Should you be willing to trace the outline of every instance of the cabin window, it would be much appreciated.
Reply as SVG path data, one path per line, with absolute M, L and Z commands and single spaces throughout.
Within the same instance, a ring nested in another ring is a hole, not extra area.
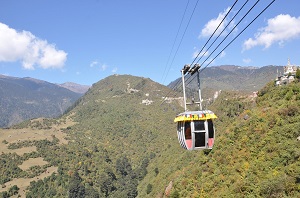
M 205 132 L 196 132 L 195 135 L 195 147 L 203 147 L 207 146 L 205 144 Z
M 191 127 L 190 122 L 185 122 L 185 139 L 191 139 Z
M 177 131 L 181 131 L 183 129 L 181 129 L 183 125 L 183 122 L 178 122 L 177 127 Z
M 214 132 L 213 123 L 211 119 L 209 119 L 208 121 L 207 119 L 208 125 L 208 132 L 209 138 L 214 138 Z
M 204 120 L 200 120 L 198 121 L 194 121 L 194 125 L 195 131 L 201 131 L 205 130 Z

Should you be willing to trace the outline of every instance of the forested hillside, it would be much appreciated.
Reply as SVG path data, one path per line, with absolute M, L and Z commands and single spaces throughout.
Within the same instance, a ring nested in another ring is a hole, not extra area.
M 166 151 L 179 152 L 177 138 L 174 134 L 176 127 L 173 123 L 173 118 L 181 109 L 177 102 L 162 104 L 163 98 L 169 89 L 148 79 L 124 75 L 125 76 L 111 76 L 97 83 L 61 118 L 57 120 L 34 120 L 25 122 L 11 129 L 0 131 L 5 134 L 11 133 L 15 130 L 37 133 L 41 131 L 52 134 L 56 132 L 67 134 L 68 144 L 60 144 L 62 139 L 50 137 L 47 141 L 39 140 L 11 141 L 6 134 L 1 144 L 11 149 L 15 149 L 31 147 L 36 147 L 36 151 L 14 159 L 11 154 L 4 154 L 0 157 L 5 161 L 16 165 L 10 166 L 2 165 L 1 170 L 7 173 L 0 177 L 1 184 L 8 186 L 7 182 L 15 178 L 27 176 L 26 172 L 15 167 L 28 160 L 29 156 L 36 157 L 41 157 L 48 162 L 46 167 L 42 166 L 38 169 L 43 170 L 48 167 L 57 168 L 57 173 L 52 175 L 50 179 L 32 183 L 26 196 L 33 197 L 37 194 L 45 196 L 69 197 L 93 197 L 97 195 L 101 197 L 136 197 L 138 193 L 138 185 L 145 175 L 153 171 L 146 168 L 158 157 L 173 157 L 166 156 Z M 173 169 L 167 169 L 171 173 Z
M 272 82 L 260 90 L 258 98 L 251 98 L 236 92 L 223 92 L 210 108 L 218 115 L 215 125 L 217 134 L 214 148 L 210 151 L 188 151 L 181 148 L 178 142 L 174 120 L 175 115 L 183 110 L 176 99 L 163 102 L 163 98 L 170 90 L 166 87 L 154 82 L 149 79 L 126 75 L 106 77 L 94 85 L 61 119 L 42 119 L 27 121 L 10 129 L 0 130 L 0 145 L 3 150 L 0 160 L 0 193 L 4 196 L 25 193 L 27 197 L 186 197 L 300 197 L 300 154 L 298 137 L 300 136 L 300 86 L 299 82 L 276 88 Z M 36 159 L 42 158 L 45 162 L 24 170 L 23 165 L 31 158 Z M 20 186 L 18 178 L 27 178 L 28 187 Z M 19 133 L 19 140 L 9 136 Z M 32 134 L 42 134 L 33 139 Z M 27 150 L 27 153 L 20 153 L 20 149 Z
M 300 197 L 300 151 L 299 147 L 300 127 L 300 86 L 299 82 L 280 87 L 275 87 L 273 82 L 271 82 L 261 90 L 256 101 L 251 102 L 251 98 L 243 97 L 233 93 L 223 93 L 213 105 L 211 109 L 216 112 L 219 118 L 216 122 L 217 134 L 216 144 L 211 152 L 194 152 L 189 154 L 189 157 L 183 157 L 186 153 L 181 155 L 188 163 L 170 176 L 168 180 L 173 181 L 173 187 L 171 191 L 171 197 L 296 197 Z

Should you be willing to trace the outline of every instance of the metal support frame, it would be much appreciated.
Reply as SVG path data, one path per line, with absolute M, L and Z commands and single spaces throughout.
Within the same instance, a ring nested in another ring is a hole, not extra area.
M 187 110 L 186 98 L 185 87 L 185 83 L 184 74 L 184 70 L 181 70 L 182 76 L 183 91 L 184 104 L 184 108 L 186 112 Z
M 199 107 L 201 111 L 202 109 L 202 98 L 201 93 L 200 82 L 199 71 L 197 71 L 197 77 L 198 83 L 198 87 L 199 101 Z
M 190 66 L 189 65 L 185 65 L 183 69 L 181 70 L 182 78 L 183 93 L 184 107 L 185 111 L 187 111 L 187 105 L 194 104 L 192 103 L 188 103 L 186 102 L 186 98 L 185 81 L 185 75 L 187 72 L 191 74 L 189 75 L 193 75 L 196 71 L 197 73 L 198 89 L 199 102 L 194 102 L 197 104 L 199 104 L 199 109 L 202 110 L 202 99 L 201 92 L 200 81 L 199 72 L 200 66 L 201 65 L 197 64 L 192 68 L 190 70 Z

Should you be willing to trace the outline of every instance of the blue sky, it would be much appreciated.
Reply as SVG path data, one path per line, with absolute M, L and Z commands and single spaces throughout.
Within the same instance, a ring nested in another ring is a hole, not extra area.
M 127 74 L 145 77 L 166 85 L 180 76 L 180 70 L 184 64 L 191 64 L 195 58 L 235 1 L 236 0 L 153 0 L 149 1 L 143 0 L 37 0 L 1 0 L 0 5 L 0 74 L 18 77 L 31 77 L 54 83 L 73 82 L 81 84 L 90 85 L 110 75 L 117 74 Z M 223 51 L 221 50 L 273 0 L 261 0 L 228 37 L 220 47 L 209 57 L 216 47 L 245 14 L 257 0 L 249 0 L 245 7 L 234 19 L 212 47 L 207 50 L 209 43 L 199 57 L 203 54 L 203 58 L 199 62 L 204 67 L 220 52 L 219 56 L 207 66 L 227 65 L 254 66 L 259 67 L 269 65 L 286 65 L 289 57 L 292 64 L 300 65 L 300 11 L 299 0 L 277 0 L 230 45 Z M 215 35 L 216 36 L 228 23 L 246 0 L 239 0 L 232 9 L 228 16 Z

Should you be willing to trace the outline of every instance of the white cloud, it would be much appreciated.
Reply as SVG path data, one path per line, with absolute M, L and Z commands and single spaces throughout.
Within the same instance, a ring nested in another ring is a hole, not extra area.
M 104 63 L 101 67 L 101 70 L 104 71 L 109 67 L 105 64 Z
M 39 65 L 43 68 L 45 69 L 50 68 L 59 68 L 63 67 L 66 59 L 67 54 L 64 51 L 60 50 L 56 50 L 54 45 L 45 43 L 45 44 L 40 50 L 40 56 L 38 60 Z
M 199 53 L 198 59 L 199 58 L 203 56 L 204 57 L 209 55 L 209 52 L 205 50 L 207 49 L 203 49 L 201 53 L 199 55 L 200 50 L 199 52 L 199 48 L 198 50 L 195 46 L 194 49 L 195 50 L 192 56 L 192 58 L 196 58 Z
M 272 44 L 277 43 L 280 45 L 284 45 L 285 42 L 294 39 L 298 37 L 300 37 L 300 17 L 296 18 L 297 17 L 292 17 L 289 15 L 284 15 L 282 14 L 268 20 L 268 24 L 266 27 L 259 29 L 257 33 L 255 34 L 254 38 L 250 38 L 245 41 L 243 45 L 243 50 L 248 50 L 256 46 L 263 45 L 265 48 L 269 48 Z
M 101 71 L 105 71 L 109 66 L 107 64 L 103 64 L 97 61 L 93 61 L 90 65 L 90 67 L 93 67 L 97 66 L 97 70 L 99 67 Z
M 249 58 L 245 59 L 243 59 L 243 62 L 248 64 L 253 61 Z
M 222 51 L 219 57 L 220 58 L 222 58 L 226 56 L 226 52 L 224 51 Z
M 90 65 L 90 67 L 93 67 L 99 64 L 98 61 L 93 61 Z
M 28 31 L 19 32 L 0 22 L 0 62 L 10 62 L 21 61 L 24 68 L 27 69 L 35 69 L 35 65 L 45 69 L 52 68 L 62 68 L 67 58 L 67 53 L 61 50 L 57 50 L 54 44 L 48 44 L 46 40 L 42 40 L 36 37 Z
M 210 20 L 201 31 L 201 33 L 199 37 L 208 37 L 212 35 L 215 30 L 218 26 L 219 26 L 220 22 L 221 24 L 217 31 L 216 31 L 215 35 L 218 35 L 224 28 L 228 23 L 228 20 L 225 19 L 222 23 L 221 22 L 225 16 L 230 9 L 230 7 L 229 7 L 223 12 L 219 13 L 218 17 Z M 234 19 L 228 27 L 229 28 L 234 26 Z M 225 31 L 224 31 L 223 34 L 227 32 Z
M 116 68 L 115 67 L 112 71 L 112 73 L 116 73 L 118 69 Z

